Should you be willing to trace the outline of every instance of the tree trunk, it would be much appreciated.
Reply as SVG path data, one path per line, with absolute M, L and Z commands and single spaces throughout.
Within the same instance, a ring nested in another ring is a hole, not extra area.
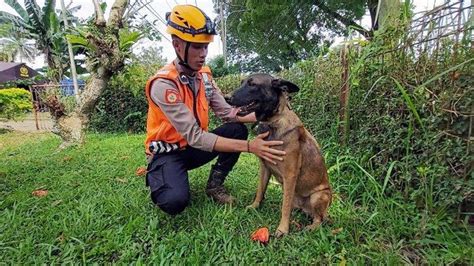
M 399 0 L 381 0 L 380 3 L 378 18 L 378 23 L 379 29 L 383 30 L 389 26 L 392 26 L 399 25 L 400 8 L 401 8 Z
M 378 11 L 378 6 L 379 0 L 368 0 L 367 3 L 367 4 L 371 19 L 371 23 L 372 31 L 377 31 L 379 26 L 378 23 L 377 13 Z
M 93 73 L 81 96 L 81 101 L 77 108 L 71 114 L 59 116 L 56 120 L 56 124 L 58 132 L 55 132 L 62 138 L 63 142 L 60 146 L 61 149 L 74 145 L 84 144 L 85 139 L 85 133 L 89 123 L 90 118 L 96 103 L 102 92 L 106 87 L 110 78 L 110 76 L 103 68 L 97 72 L 103 73 L 100 75 Z
M 63 142 L 59 148 L 65 148 L 74 145 L 83 144 L 85 140 L 85 133 L 89 123 L 90 117 L 101 94 L 106 87 L 112 75 L 121 69 L 124 65 L 124 55 L 119 49 L 120 45 L 119 40 L 119 29 L 123 27 L 122 22 L 123 15 L 129 0 L 116 0 L 111 9 L 107 23 L 105 24 L 101 15 L 101 11 L 96 11 L 97 16 L 96 27 L 102 34 L 98 36 L 97 34 L 88 33 L 86 37 L 91 44 L 96 48 L 95 52 L 89 56 L 100 62 L 95 67 L 87 66 L 91 74 L 90 79 L 81 95 L 80 100 L 75 110 L 70 114 L 65 114 L 63 105 L 58 101 L 57 107 L 53 103 L 54 99 L 48 100 L 48 105 L 52 111 L 55 122 L 58 130 L 57 134 L 62 138 Z

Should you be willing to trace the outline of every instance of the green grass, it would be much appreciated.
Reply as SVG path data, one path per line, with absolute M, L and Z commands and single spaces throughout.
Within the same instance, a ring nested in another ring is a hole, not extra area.
M 219 206 L 207 199 L 204 192 L 209 166 L 190 172 L 192 203 L 183 214 L 173 217 L 168 216 L 152 205 L 142 177 L 135 176 L 136 167 L 144 166 L 143 135 L 117 135 L 89 134 L 85 147 L 56 152 L 60 139 L 48 134 L 5 133 L 0 136 L 0 262 L 9 264 L 58 263 L 129 263 L 178 264 L 262 263 L 267 264 L 364 263 L 368 262 L 398 264 L 403 263 L 470 264 L 474 262 L 474 242 L 472 232 L 451 218 L 446 212 L 430 213 L 417 209 L 414 204 L 396 195 L 386 196 L 381 184 L 377 183 L 366 169 L 354 162 L 350 163 L 351 167 L 343 167 L 341 162 L 345 157 L 338 155 L 338 146 L 327 144 L 324 148 L 330 170 L 331 180 L 335 193 L 334 202 L 330 209 L 331 223 L 311 232 L 297 230 L 293 224 L 289 235 L 280 239 L 271 238 L 267 247 L 250 241 L 250 235 L 256 228 L 267 226 L 274 232 L 279 222 L 281 195 L 281 186 L 270 184 L 265 203 L 259 210 L 249 210 L 244 207 L 252 201 L 257 185 L 257 158 L 244 153 L 225 185 L 240 199 L 236 206 Z M 40 188 L 49 190 L 49 194 L 41 199 L 31 195 L 32 191 Z M 310 223 L 304 215 L 294 210 L 292 218 L 302 224 Z M 342 228 L 341 233 L 333 234 L 332 230 Z

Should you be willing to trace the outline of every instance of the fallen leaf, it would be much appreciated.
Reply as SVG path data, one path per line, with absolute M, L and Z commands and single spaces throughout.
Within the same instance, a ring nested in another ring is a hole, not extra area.
M 52 205 L 54 207 L 60 204 L 61 202 L 62 204 L 62 200 L 57 200 L 53 202 Z
M 121 183 L 128 183 L 128 180 L 124 178 L 116 178 L 116 182 L 117 181 Z
M 127 156 L 123 156 L 119 158 L 122 160 L 127 160 L 131 157 Z
M 65 156 L 63 159 L 64 162 L 67 162 L 72 160 L 74 158 L 70 156 Z
M 63 232 L 62 231 L 58 237 L 57 236 L 57 241 L 60 241 L 58 242 L 63 243 L 65 239 L 65 236 Z
M 253 241 L 257 241 L 265 245 L 268 243 L 269 239 L 269 232 L 268 228 L 264 227 L 257 229 L 256 231 L 252 233 L 251 238 Z
M 455 71 L 451 73 L 451 76 L 452 80 L 456 80 L 459 79 L 459 78 L 461 74 L 460 72 L 456 71 Z
M 343 228 L 341 227 L 339 228 L 337 228 L 331 231 L 332 235 L 335 235 L 343 231 Z
M 43 189 L 39 189 L 32 192 L 33 197 L 34 196 L 39 197 L 43 197 L 48 195 L 48 191 Z
M 135 174 L 137 175 L 135 176 L 141 176 L 146 175 L 147 171 L 146 167 L 138 167 Z

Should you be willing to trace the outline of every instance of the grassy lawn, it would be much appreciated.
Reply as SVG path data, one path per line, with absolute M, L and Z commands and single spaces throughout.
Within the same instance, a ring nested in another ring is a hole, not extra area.
M 271 238 L 267 247 L 250 241 L 251 232 L 266 225 L 273 232 L 279 224 L 281 189 L 278 185 L 270 184 L 265 203 L 259 210 L 249 210 L 244 207 L 252 201 L 257 185 L 257 158 L 245 153 L 226 183 L 232 193 L 239 198 L 239 203 L 233 207 L 217 205 L 207 199 L 204 192 L 209 166 L 191 172 L 192 203 L 181 216 L 169 217 L 152 205 L 143 177 L 134 175 L 137 167 L 144 166 L 143 135 L 116 135 L 90 134 L 84 147 L 55 152 L 60 140 L 51 134 L 4 133 L 0 135 L 0 261 L 7 264 L 78 263 L 124 263 L 137 262 L 159 264 L 186 264 L 255 263 L 276 264 L 355 263 L 359 264 L 371 262 L 397 264 L 403 263 L 470 264 L 474 262 L 474 233 L 453 220 L 451 215 L 443 212 L 429 214 L 416 208 L 413 204 L 396 195 L 388 198 L 381 189 L 381 185 L 373 181 L 363 170 L 338 168 L 337 145 L 323 145 L 330 171 L 331 181 L 336 194 L 329 213 L 333 221 L 312 232 L 297 229 L 296 222 L 305 225 L 310 221 L 299 212 L 293 212 L 294 223 L 288 236 L 278 239 Z M 32 191 L 45 188 L 49 193 L 44 197 L 34 197 Z

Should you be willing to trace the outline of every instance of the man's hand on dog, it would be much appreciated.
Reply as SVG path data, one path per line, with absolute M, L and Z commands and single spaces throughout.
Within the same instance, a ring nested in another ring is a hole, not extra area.
M 287 153 L 284 151 L 272 148 L 274 146 L 282 145 L 284 141 L 271 140 L 273 141 L 265 141 L 264 138 L 268 136 L 270 132 L 268 131 L 258 135 L 256 138 L 249 142 L 249 152 L 250 152 L 267 161 L 273 164 L 277 164 L 276 160 L 277 161 L 283 161 L 283 156 Z

